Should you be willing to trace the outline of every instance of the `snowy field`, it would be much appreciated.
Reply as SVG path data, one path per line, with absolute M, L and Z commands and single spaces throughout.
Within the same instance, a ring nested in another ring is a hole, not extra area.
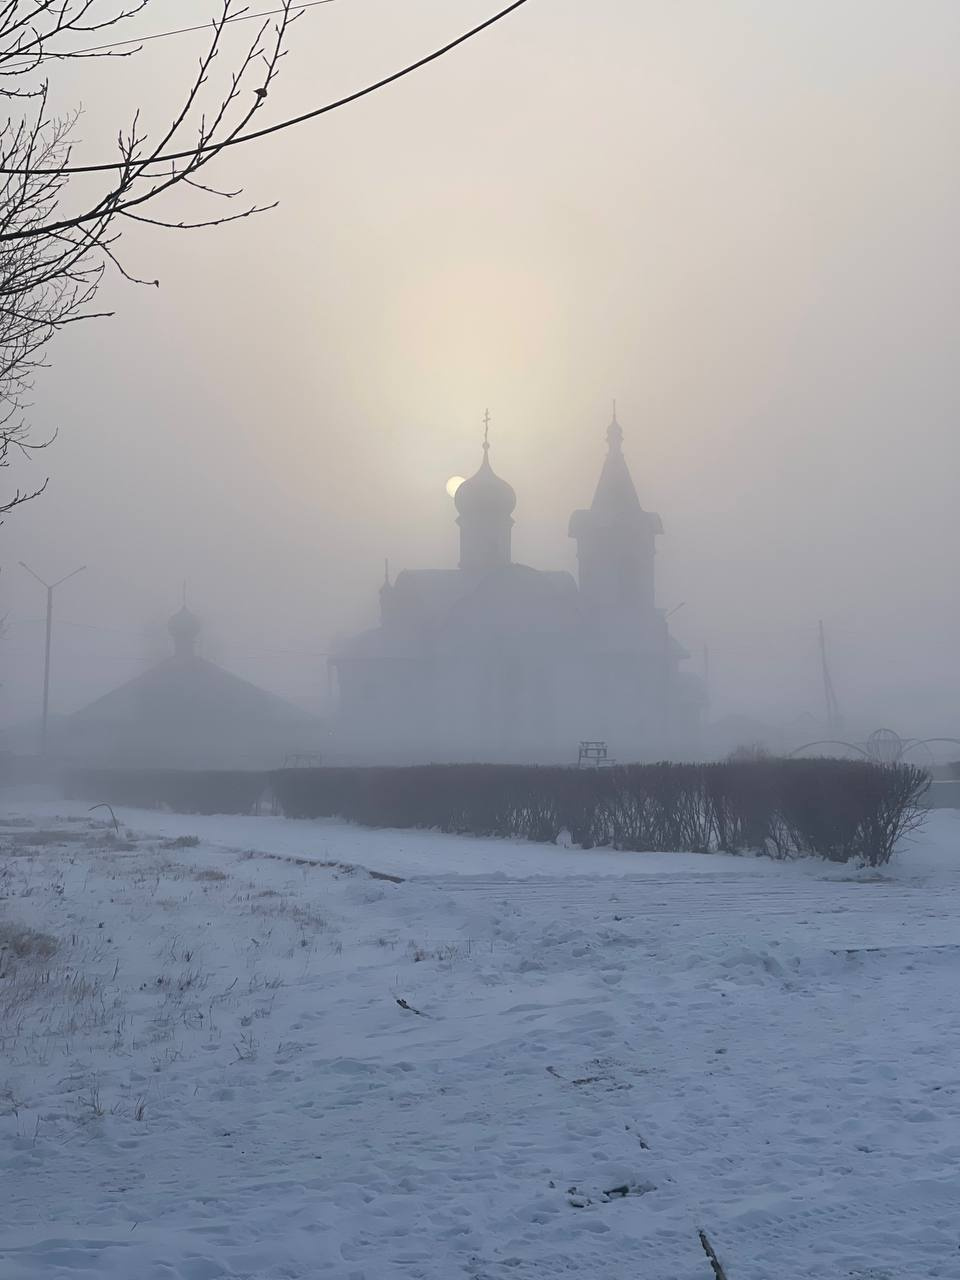
M 341 1280 L 715 1280 L 697 1233 L 705 1229 L 731 1280 L 919 1280 L 960 1275 L 960 814 L 937 811 L 881 878 L 837 868 L 724 857 L 593 852 L 274 819 L 202 818 L 121 811 L 119 836 L 82 805 L 0 802 L 0 1275 L 5 1280 L 174 1280 L 334 1278 Z

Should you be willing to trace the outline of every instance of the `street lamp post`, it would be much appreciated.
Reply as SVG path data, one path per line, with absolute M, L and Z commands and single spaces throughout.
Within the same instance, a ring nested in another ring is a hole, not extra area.
M 44 666 L 43 696 L 40 743 L 40 755 L 46 758 L 48 747 L 48 722 L 51 652 L 52 628 L 53 596 L 55 588 L 83 571 L 87 566 L 81 566 L 52 584 L 48 583 L 24 562 L 20 561 L 20 565 L 46 589 L 45 661 Z
M 663 636 L 664 645 L 663 649 L 662 694 L 662 727 L 663 743 L 665 747 L 671 742 L 671 725 L 672 721 L 671 692 L 672 694 L 670 675 L 671 666 L 670 659 L 670 637 L 668 621 L 677 611 L 684 607 L 686 601 L 682 601 L 671 609 L 663 614 L 664 627 Z

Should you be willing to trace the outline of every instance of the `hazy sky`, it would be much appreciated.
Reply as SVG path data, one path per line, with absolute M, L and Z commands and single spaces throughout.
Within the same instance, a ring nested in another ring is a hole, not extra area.
M 102 297 L 118 314 L 58 339 L 36 391 L 34 420 L 61 437 L 32 470 L 50 472 L 50 491 L 0 529 L 0 606 L 12 624 L 1 651 L 0 722 L 29 715 L 40 701 L 43 591 L 16 565 L 21 558 L 52 579 L 85 561 L 89 570 L 58 595 L 53 709 L 72 710 L 166 650 L 157 628 L 178 605 L 182 578 L 206 624 L 205 651 L 239 673 L 307 704 L 325 694 L 324 652 L 335 635 L 372 621 L 385 555 L 395 569 L 455 565 L 458 541 L 444 481 L 479 464 L 480 416 L 490 406 L 493 465 L 518 489 L 514 557 L 539 567 L 574 568 L 567 516 L 592 497 L 613 395 L 642 503 L 662 515 L 658 594 L 699 671 L 709 644 L 714 708 L 784 721 L 820 706 L 816 619 L 828 626 L 838 696 L 849 717 L 911 733 L 959 734 L 960 595 L 956 586 L 960 301 L 960 7 L 955 0 L 533 0 L 514 16 L 419 75 L 327 118 L 241 149 L 217 163 L 216 178 L 281 207 L 250 223 L 193 234 L 132 232 L 124 242 L 127 267 L 162 283 L 158 290 L 111 284 Z M 288 116 L 381 76 L 494 11 L 495 0 L 337 0 L 302 17 L 267 115 Z M 102 159 L 138 101 L 159 128 L 202 47 L 200 36 L 158 41 L 134 63 L 87 63 L 60 82 L 62 103 L 84 102 L 77 156 Z M 144 30 L 197 20 L 198 0 L 152 6 Z M 180 215 L 206 207 L 179 197 L 169 208 Z

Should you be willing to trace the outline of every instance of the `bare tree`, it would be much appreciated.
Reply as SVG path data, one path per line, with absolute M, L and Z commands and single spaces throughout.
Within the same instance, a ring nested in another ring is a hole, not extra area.
M 50 112 L 50 73 L 67 61 L 135 56 L 140 47 L 118 42 L 125 23 L 155 6 L 149 0 L 29 0 L 0 0 L 0 95 L 8 100 L 9 116 L 0 126 L 0 470 L 50 443 L 32 436 L 25 412 L 35 371 L 44 364 L 49 339 L 67 324 L 96 316 L 95 294 L 108 267 L 133 281 L 118 257 L 118 241 L 126 223 L 140 223 L 177 229 L 217 226 L 262 211 L 264 206 L 242 203 L 240 190 L 221 190 L 201 180 L 201 171 L 243 132 L 264 103 L 278 72 L 296 5 L 295 0 L 275 0 L 276 17 L 253 22 L 253 37 L 243 44 L 224 75 L 215 76 L 229 24 L 250 18 L 236 0 L 219 0 L 221 10 L 211 22 L 205 52 L 173 104 L 166 125 L 150 137 L 135 109 L 130 122 L 117 128 L 117 160 L 86 173 L 71 164 L 71 137 L 78 115 L 59 116 Z M 193 199 L 205 202 L 192 217 L 174 216 L 164 198 L 177 189 L 188 189 Z M 43 492 L 43 483 L 0 495 L 0 516 Z M 100 183 L 99 192 L 82 200 L 76 195 L 79 181 L 87 191 L 92 180 Z M 95 33 L 107 33 L 108 40 L 90 48 Z

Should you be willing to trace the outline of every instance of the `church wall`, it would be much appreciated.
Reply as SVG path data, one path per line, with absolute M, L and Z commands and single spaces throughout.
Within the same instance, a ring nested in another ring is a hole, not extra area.
M 579 581 L 584 607 L 593 612 L 602 614 L 609 609 L 619 609 L 630 606 L 651 614 L 655 611 L 654 566 L 653 546 L 625 545 L 616 530 L 581 536 L 578 545 Z
M 366 670 L 362 677 L 342 663 L 340 716 L 336 737 L 337 749 L 359 752 L 372 762 L 398 758 L 406 761 L 465 760 L 544 762 L 574 762 L 581 738 L 605 739 L 618 760 L 645 759 L 694 750 L 697 728 L 696 709 L 683 713 L 658 667 L 630 653 L 599 653 L 488 656 L 483 661 L 443 654 L 426 661 L 357 663 Z

